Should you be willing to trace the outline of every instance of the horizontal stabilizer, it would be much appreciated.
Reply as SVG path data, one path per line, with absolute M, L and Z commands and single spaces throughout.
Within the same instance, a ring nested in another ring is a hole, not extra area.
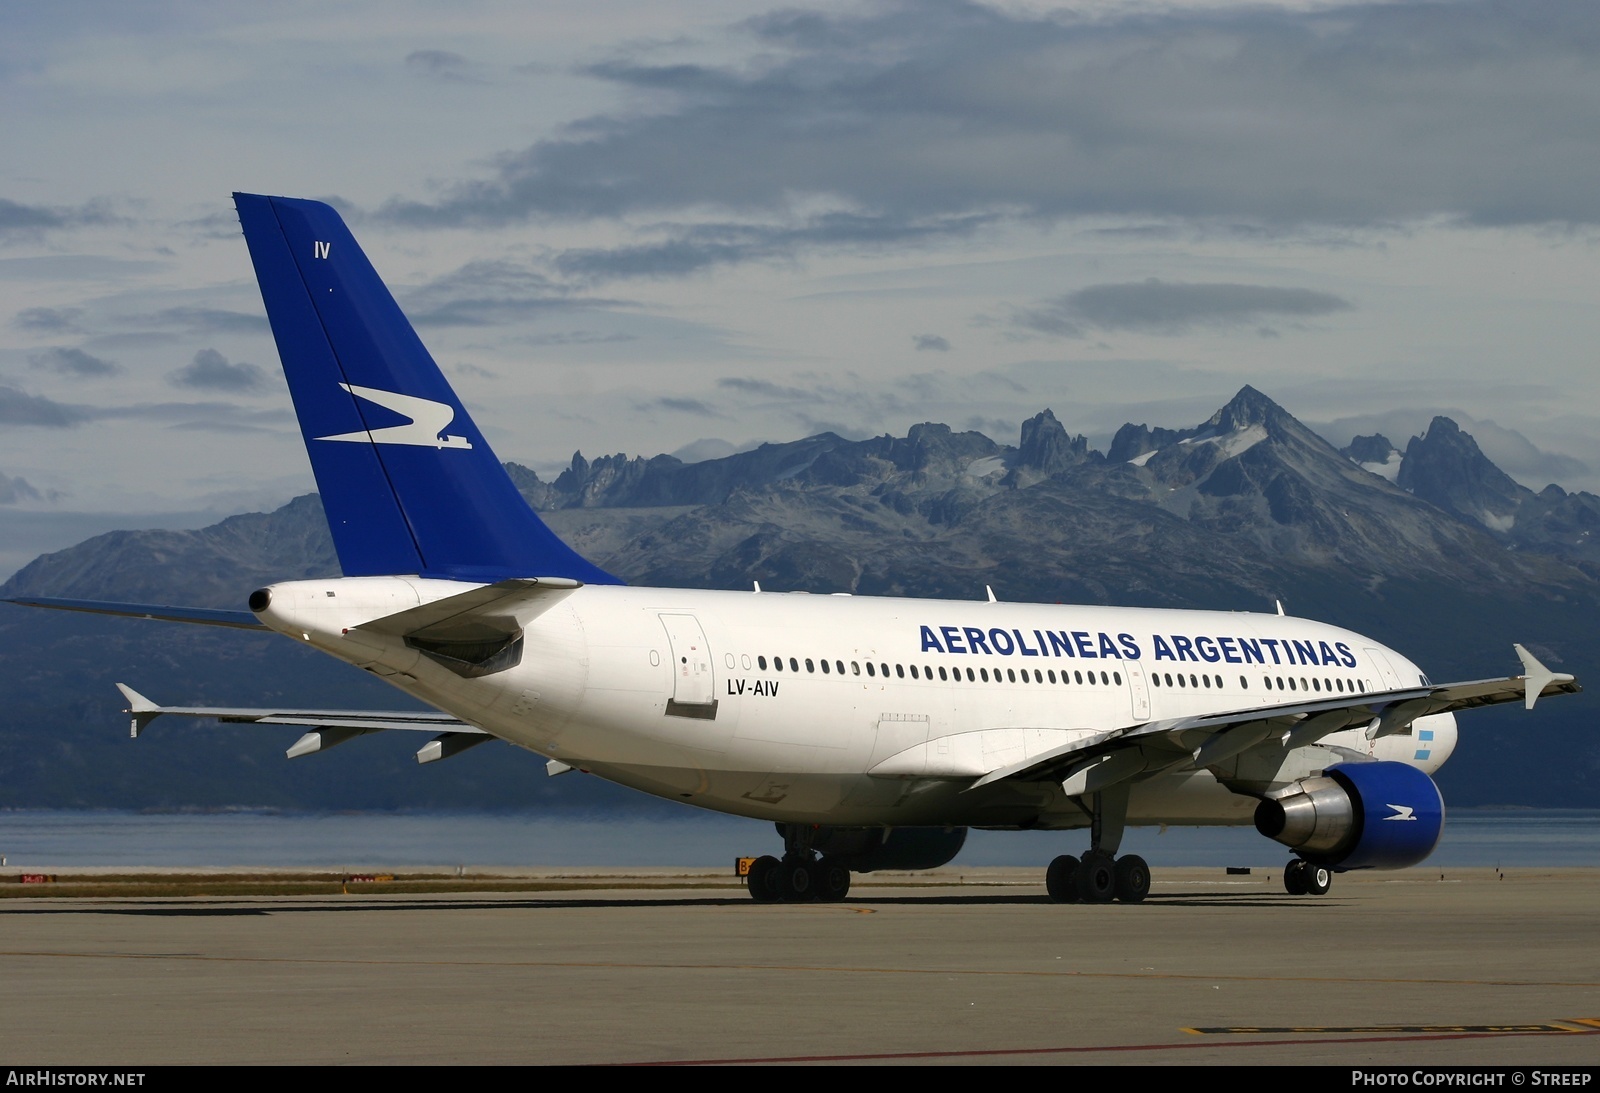
M 352 730 L 354 734 L 372 731 L 401 730 L 489 735 L 481 729 L 439 711 L 367 711 L 307 709 L 161 706 L 149 700 L 131 688 L 119 683 L 118 688 L 129 702 L 128 712 L 133 716 L 135 737 L 154 717 L 167 715 L 213 719 L 221 723 L 295 726 L 316 730 Z
M 15 597 L 5 601 L 21 605 L 52 609 L 244 629 L 265 630 L 269 629 L 248 611 L 167 606 L 43 597 Z
M 440 633 L 464 626 L 476 620 L 492 616 L 502 617 L 520 613 L 524 620 L 536 616 L 582 586 L 578 580 L 557 577 L 511 579 L 473 588 L 464 592 L 370 621 L 355 628 L 373 633 L 400 636 L 414 636 L 425 632 Z

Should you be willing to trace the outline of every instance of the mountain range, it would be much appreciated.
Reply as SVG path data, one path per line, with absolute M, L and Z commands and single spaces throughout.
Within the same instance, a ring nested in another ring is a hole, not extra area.
M 1358 437 L 1340 451 L 1257 390 L 1247 386 L 1206 421 L 1181 429 L 1125 423 L 1104 454 L 1066 431 L 1048 408 L 1024 423 L 1016 446 L 938 424 L 914 425 L 906 435 L 851 440 L 829 433 L 700 462 L 608 455 L 588 461 L 579 453 L 551 483 L 517 463 L 506 465 L 520 491 L 574 548 L 627 581 L 637 584 L 963 598 L 1069 602 L 1290 611 L 1346 625 L 1404 650 L 1436 678 L 1476 678 L 1516 670 L 1509 643 L 1520 640 L 1552 665 L 1586 678 L 1600 593 L 1600 498 L 1551 485 L 1536 493 L 1504 475 L 1450 419 L 1438 417 L 1402 451 L 1383 436 Z M 397 706 L 401 699 L 358 673 L 274 639 L 121 620 L 51 616 L 7 606 L 0 614 L 0 651 L 12 667 L 0 684 L 0 756 L 18 804 L 270 804 L 309 807 L 530 803 L 574 793 L 545 784 L 538 762 L 499 763 L 487 747 L 427 771 L 403 770 L 410 752 L 367 742 L 288 765 L 254 731 L 156 727 L 181 744 L 143 743 L 112 769 L 141 772 L 134 788 L 96 771 L 118 704 L 113 675 L 165 702 Z M 239 515 L 198 531 L 118 531 L 33 561 L 0 587 L 0 596 L 39 595 L 236 608 L 258 584 L 339 572 L 317 497 L 304 496 L 274 512 Z M 1593 806 L 1600 750 L 1587 736 L 1589 698 L 1544 704 L 1532 717 L 1488 710 L 1463 717 L 1463 746 L 1440 780 L 1456 803 Z M 70 758 L 40 747 L 41 734 L 86 736 Z

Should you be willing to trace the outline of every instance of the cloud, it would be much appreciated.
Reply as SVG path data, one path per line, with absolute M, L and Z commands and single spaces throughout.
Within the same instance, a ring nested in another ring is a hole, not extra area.
M 448 82 L 481 83 L 485 81 L 477 74 L 477 66 L 461 54 L 444 50 L 429 49 L 414 51 L 406 56 L 404 63 L 408 70 L 423 77 Z
M 524 345 L 584 345 L 628 342 L 638 340 L 637 335 L 617 332 L 612 333 L 578 330 L 577 331 L 555 332 L 537 335 L 531 335 L 521 340 Z
M 669 454 L 685 463 L 693 463 L 726 457 L 742 450 L 728 441 L 717 438 L 704 438 L 685 445 Z
M 77 378 L 92 378 L 108 376 L 120 372 L 121 368 L 114 363 L 76 348 L 52 347 L 29 357 L 30 364 L 35 368 Z
M 744 394 L 768 399 L 789 400 L 809 400 L 815 397 L 815 392 L 793 387 L 783 386 L 772 382 L 751 377 L 724 377 L 717 380 L 717 386 Z
M 912 341 L 915 349 L 919 351 L 933 351 L 948 352 L 952 348 L 950 343 L 945 337 L 929 334 L 913 335 Z
M 715 264 L 849 241 L 827 233 L 806 209 L 826 208 L 886 230 L 957 231 L 986 216 L 1046 220 L 1111 216 L 1278 231 L 1453 219 L 1494 226 L 1600 224 L 1594 129 L 1600 98 L 1592 61 L 1600 50 L 1600 8 L 1587 0 L 1464 0 L 1456 3 L 1178 9 L 1096 7 L 1087 14 L 992 8 L 960 0 L 929 0 L 832 13 L 786 11 L 743 22 L 747 51 L 723 66 L 658 62 L 649 45 L 585 70 L 590 77 L 629 92 L 632 108 L 582 119 L 560 135 L 501 155 L 486 176 L 445 186 L 438 200 L 393 200 L 381 215 L 417 226 L 494 226 L 541 217 L 697 216 L 720 222 L 710 232 L 685 229 L 657 243 L 564 255 L 567 270 L 589 276 L 674 275 Z
M 1149 279 L 1143 282 L 1096 284 L 1016 313 L 1013 323 L 1036 333 L 1073 337 L 1081 336 L 1089 329 L 1173 335 L 1185 333 L 1199 327 L 1223 328 L 1257 324 L 1268 316 L 1292 319 L 1313 318 L 1351 309 L 1353 305 L 1338 296 L 1306 289 L 1229 283 L 1183 283 Z
M 269 324 L 265 315 L 214 308 L 183 306 L 162 309 L 149 317 L 153 325 L 178 327 L 191 334 L 234 333 L 255 333 L 269 331 Z
M 168 381 L 176 386 L 207 390 L 243 392 L 263 386 L 266 379 L 265 371 L 255 365 L 243 362 L 232 364 L 217 350 L 208 348 L 197 352 L 190 364 L 168 374 Z
M 235 428 L 252 429 L 264 427 L 279 431 L 285 426 L 292 426 L 296 420 L 292 411 L 286 407 L 261 408 L 230 402 L 207 401 L 203 402 L 150 402 L 95 408 L 82 408 L 86 416 L 101 420 L 128 419 L 162 422 L 173 428 L 213 429 L 223 431 Z
M 15 387 L 0 384 L 0 424 L 27 425 L 60 428 L 79 424 L 93 415 L 86 408 L 57 402 L 42 396 L 30 395 Z
M 676 412 L 708 417 L 721 417 L 725 416 L 710 405 L 698 399 L 664 396 L 645 404 L 645 408 L 656 407 Z
M 786 259 L 799 250 L 818 247 L 839 247 L 860 250 L 903 247 L 967 234 L 994 219 L 990 214 L 909 219 L 893 214 L 832 213 L 811 215 L 788 224 L 714 223 L 670 227 L 664 240 L 610 248 L 575 248 L 560 253 L 555 260 L 556 269 L 566 276 L 592 281 L 633 277 L 677 277 L 722 265 L 758 260 Z
M 49 334 L 82 333 L 81 319 L 84 313 L 83 308 L 56 308 L 37 307 L 21 310 L 13 320 L 13 326 L 26 331 Z
M 77 207 L 28 205 L 0 198 L 0 239 L 34 237 L 48 230 L 70 228 L 86 225 L 108 223 L 114 219 L 102 202 L 91 202 Z
M 21 477 L 9 477 L 0 472 L 0 505 L 15 504 L 26 501 L 38 501 L 43 499 L 38 490 Z
M 500 260 L 474 261 L 402 294 L 405 312 L 415 326 L 483 326 L 524 319 L 537 312 L 586 307 L 619 306 L 622 301 L 575 296 L 545 276 L 516 263 Z

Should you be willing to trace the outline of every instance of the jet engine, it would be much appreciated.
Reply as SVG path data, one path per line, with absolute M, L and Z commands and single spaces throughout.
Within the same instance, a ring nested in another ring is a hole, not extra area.
M 1443 800 L 1435 783 L 1423 772 L 1401 762 L 1344 763 L 1327 769 L 1322 775 L 1301 780 L 1288 795 L 1262 801 L 1254 814 L 1257 831 L 1293 849 L 1307 861 L 1344 870 L 1365 868 L 1396 869 L 1415 865 L 1431 855 L 1441 834 L 1444 817 Z
M 952 860 L 963 847 L 967 832 L 966 827 L 842 828 L 825 827 L 816 832 L 811 848 L 823 856 L 834 859 L 853 872 L 866 873 L 884 869 L 921 870 L 936 868 Z

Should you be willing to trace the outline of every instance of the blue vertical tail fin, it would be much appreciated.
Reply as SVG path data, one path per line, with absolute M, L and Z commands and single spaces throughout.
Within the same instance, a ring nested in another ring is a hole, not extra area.
M 564 545 L 525 502 L 339 215 L 325 203 L 236 193 L 234 198 L 342 568 L 347 576 L 413 574 L 485 582 L 513 577 L 560 576 L 592 583 L 621 583 Z

